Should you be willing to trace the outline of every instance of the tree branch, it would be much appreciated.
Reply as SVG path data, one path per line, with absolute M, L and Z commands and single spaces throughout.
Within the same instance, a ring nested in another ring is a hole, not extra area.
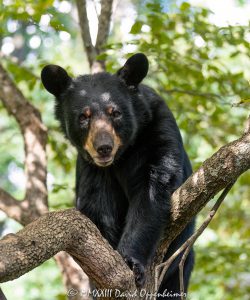
M 193 173 L 179 189 L 175 191 L 171 198 L 171 220 L 167 226 L 166 231 L 168 234 L 168 238 L 162 245 L 166 248 L 176 235 L 178 235 L 186 225 L 206 204 L 210 200 L 220 191 L 236 180 L 239 176 L 250 168 L 250 133 L 244 135 L 240 138 L 222 147 L 211 157 L 207 159 L 197 171 Z
M 84 270 L 98 285 L 98 287 L 104 287 L 117 288 L 123 291 L 127 289 L 131 290 L 135 288 L 133 274 L 126 265 L 122 258 L 108 243 L 101 235 L 97 228 L 90 220 L 75 209 L 70 209 L 48 213 L 28 225 L 16 234 L 9 234 L 2 239 L 0 243 L 0 282 L 3 282 L 14 279 L 33 269 L 60 251 L 64 250 L 71 254 L 78 262 Z
M 165 232 L 166 237 L 161 242 L 158 248 L 156 257 L 150 269 L 153 278 L 156 278 L 155 272 L 156 266 L 160 264 L 170 244 L 174 239 L 185 227 L 218 192 L 225 188 L 233 182 L 236 181 L 239 176 L 250 168 L 250 133 L 242 135 L 242 137 L 224 146 L 220 149 L 211 157 L 204 162 L 201 167 L 188 178 L 183 185 L 174 192 L 171 198 L 171 218 L 166 227 Z M 148 278 L 146 285 L 147 287 L 152 288 L 152 283 Z
M 47 204 L 46 170 L 47 164 L 45 146 L 46 148 L 47 136 L 47 128 L 43 125 L 39 111 L 27 101 L 21 92 L 16 86 L 1 64 L 0 65 L 0 99 L 10 115 L 13 115 L 16 120 L 17 121 L 24 139 L 25 151 L 25 161 L 26 187 L 26 194 L 24 199 L 28 201 L 30 213 L 35 218 L 47 211 L 48 202 Z M 36 202 L 32 200 L 36 198 Z
M 0 287 L 0 300 L 7 300 L 4 294 L 1 289 Z
M 89 23 L 87 15 L 86 2 L 85 0 L 76 0 L 77 7 L 79 20 L 81 33 L 82 38 L 85 51 L 86 51 L 87 56 L 90 67 L 91 68 L 95 59 L 96 55 L 96 50 L 92 43 L 90 32 Z
M 8 215 L 8 217 L 13 219 L 23 225 L 25 225 L 32 221 L 34 219 L 32 215 L 28 209 L 28 205 L 27 201 L 19 201 L 14 198 L 8 193 L 2 189 L 0 187 L 0 209 Z
M 98 27 L 98 31 L 96 43 L 95 48 L 96 46 L 97 52 L 98 53 L 100 53 L 102 47 L 103 47 L 107 40 L 109 34 L 110 24 L 112 12 L 112 8 L 113 0 L 102 0 L 101 3 L 101 11 L 100 15 L 98 19 L 99 22 Z

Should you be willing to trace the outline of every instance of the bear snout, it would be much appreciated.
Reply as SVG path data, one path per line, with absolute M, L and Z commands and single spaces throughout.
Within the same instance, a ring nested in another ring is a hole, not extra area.
M 116 133 L 111 123 L 104 119 L 97 119 L 92 120 L 90 128 L 87 139 L 84 145 L 84 149 L 88 152 L 91 157 L 93 161 L 97 166 L 104 167 L 108 166 L 112 164 L 115 158 L 117 151 L 121 145 L 121 141 L 119 137 Z
M 113 149 L 114 145 L 114 140 L 110 133 L 106 131 L 100 131 L 102 132 L 97 132 L 97 133 L 94 140 L 93 145 L 96 151 L 101 157 L 105 156 L 110 155 Z

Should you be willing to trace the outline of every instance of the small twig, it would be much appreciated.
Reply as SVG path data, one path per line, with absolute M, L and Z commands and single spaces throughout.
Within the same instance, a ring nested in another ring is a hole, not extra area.
M 179 265 L 180 271 L 180 292 L 182 295 L 182 300 L 184 299 L 184 293 L 183 272 L 183 268 L 186 258 L 188 255 L 194 243 L 197 239 L 202 233 L 208 225 L 214 216 L 220 205 L 232 187 L 235 182 L 234 180 L 233 182 L 228 185 L 224 190 L 221 195 L 216 202 L 212 209 L 211 209 L 209 214 L 203 223 L 199 228 L 181 247 L 165 262 L 161 264 L 160 264 L 156 267 L 155 278 L 155 288 L 156 292 L 158 290 L 163 279 L 167 271 L 171 264 L 178 256 L 180 254 L 185 250 Z

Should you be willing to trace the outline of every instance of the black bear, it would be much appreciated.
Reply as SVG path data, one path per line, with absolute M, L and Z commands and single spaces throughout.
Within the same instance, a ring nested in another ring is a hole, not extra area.
M 114 249 L 118 250 L 134 273 L 137 286 L 142 287 L 145 281 L 145 268 L 154 255 L 159 240 L 170 217 L 170 196 L 189 176 L 192 172 L 190 162 L 184 149 L 181 136 L 175 120 L 171 112 L 163 100 L 149 87 L 140 83 L 147 74 L 148 70 L 148 60 L 144 54 L 138 53 L 129 58 L 123 67 L 114 75 L 105 72 L 71 78 L 64 69 L 56 65 L 48 65 L 42 71 L 41 76 L 44 87 L 56 97 L 55 114 L 65 135 L 76 148 L 78 152 L 76 171 L 76 207 L 93 221 Z M 170 268 L 160 288 L 159 293 L 165 290 L 172 294 L 179 292 L 178 258 Z M 191 222 L 185 229 L 172 243 L 165 257 L 168 258 L 193 232 L 194 222 Z M 186 290 L 193 265 L 193 250 L 186 261 L 184 272 L 184 281 Z

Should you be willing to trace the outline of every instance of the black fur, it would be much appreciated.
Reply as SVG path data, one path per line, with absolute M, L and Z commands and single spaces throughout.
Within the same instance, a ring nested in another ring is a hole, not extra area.
M 78 209 L 92 220 L 112 246 L 119 251 L 134 272 L 137 285 L 142 286 L 145 280 L 144 270 L 154 254 L 165 225 L 170 217 L 170 196 L 189 176 L 192 172 L 190 163 L 184 149 L 180 133 L 174 117 L 162 99 L 150 88 L 139 83 L 147 73 L 147 58 L 142 54 L 138 54 L 128 60 L 124 67 L 114 75 L 103 73 L 81 76 L 75 79 L 71 79 L 62 72 L 64 85 L 58 84 L 58 77 L 54 80 L 57 84 L 54 93 L 51 85 L 48 90 L 56 95 L 56 115 L 66 136 L 78 150 L 76 173 L 76 205 Z M 122 113 L 118 120 L 108 119 L 123 143 L 117 152 L 113 164 L 104 168 L 96 166 L 89 154 L 83 147 L 88 135 L 89 125 L 79 126 L 79 116 L 85 106 L 90 107 L 95 118 L 105 117 L 105 107 L 110 104 L 114 105 Z M 171 267 L 161 287 L 159 293 L 166 289 L 174 294 L 179 292 L 178 258 Z M 166 257 L 175 251 L 193 232 L 194 223 L 192 221 L 171 245 Z M 186 289 L 193 266 L 193 252 L 190 253 L 185 265 L 184 280 Z M 47 70 L 46 75 L 51 83 L 54 75 Z M 42 80 L 47 89 L 47 80 L 43 75 Z

